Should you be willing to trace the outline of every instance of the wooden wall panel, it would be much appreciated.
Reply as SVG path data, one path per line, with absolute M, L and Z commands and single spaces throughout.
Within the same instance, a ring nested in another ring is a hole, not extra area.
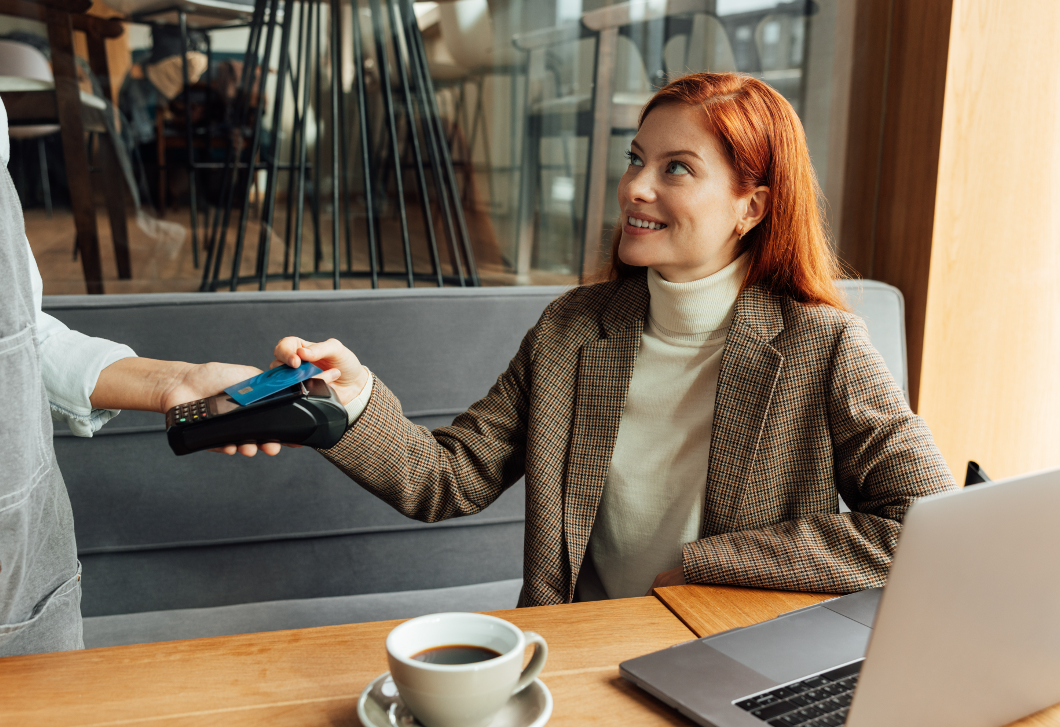
M 923 331 L 946 72 L 952 0 L 858 0 L 855 30 L 855 53 L 851 93 L 839 247 L 842 258 L 860 277 L 882 281 L 897 286 L 905 296 L 910 403 L 915 411 L 918 405 Z
M 842 195 L 830 194 L 830 200 L 842 206 L 835 216 L 838 224 L 834 226 L 840 257 L 862 278 L 872 278 L 873 252 L 875 245 L 874 221 L 878 188 L 887 76 L 888 49 L 893 0 L 859 0 L 854 4 L 853 35 L 849 88 L 847 100 L 849 107 L 846 118 L 846 149 L 843 155 Z M 835 178 L 830 178 L 831 185 L 836 186 Z M 846 12 L 852 12 L 848 4 Z
M 905 296 L 907 349 L 910 403 L 914 410 L 918 409 L 922 352 L 934 213 L 951 13 L 951 0 L 895 0 L 893 15 L 887 86 L 872 278 L 897 286 Z
M 967 459 L 977 460 L 995 478 L 1060 464 L 1060 133 L 1060 3 L 1055 0 L 954 0 L 940 150 L 922 364 L 920 407 L 946 459 L 961 479 Z

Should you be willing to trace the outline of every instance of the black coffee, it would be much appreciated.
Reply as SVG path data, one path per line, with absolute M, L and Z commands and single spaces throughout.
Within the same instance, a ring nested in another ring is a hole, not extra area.
M 485 647 L 470 645 L 455 644 L 440 646 L 425 650 L 413 655 L 412 659 L 434 664 L 453 665 L 473 663 L 492 659 L 501 656 L 499 652 Z

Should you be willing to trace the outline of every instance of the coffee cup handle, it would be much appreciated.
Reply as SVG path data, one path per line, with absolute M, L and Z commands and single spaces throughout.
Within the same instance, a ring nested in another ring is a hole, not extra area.
M 530 685 L 538 676 L 542 670 L 548 655 L 548 647 L 544 638 L 534 632 L 526 631 L 524 635 L 527 645 L 533 644 L 535 648 L 534 654 L 528 664 L 523 670 L 513 693 L 517 694 Z

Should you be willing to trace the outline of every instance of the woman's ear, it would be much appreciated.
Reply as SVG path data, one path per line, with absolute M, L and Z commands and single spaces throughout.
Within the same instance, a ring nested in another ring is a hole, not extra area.
M 745 233 L 758 225 L 768 212 L 771 200 L 771 192 L 769 187 L 765 186 L 759 186 L 746 198 L 746 202 L 743 214 L 740 220 L 740 228 Z

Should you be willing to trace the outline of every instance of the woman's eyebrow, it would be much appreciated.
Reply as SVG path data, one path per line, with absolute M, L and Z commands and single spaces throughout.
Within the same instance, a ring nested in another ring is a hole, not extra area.
M 668 157 L 679 156 L 681 155 L 690 156 L 702 161 L 702 157 L 697 153 L 691 150 L 674 150 L 672 151 L 664 152 L 659 156 Z M 631 142 L 631 148 L 637 148 L 638 150 L 643 151 L 643 149 L 635 140 Z

